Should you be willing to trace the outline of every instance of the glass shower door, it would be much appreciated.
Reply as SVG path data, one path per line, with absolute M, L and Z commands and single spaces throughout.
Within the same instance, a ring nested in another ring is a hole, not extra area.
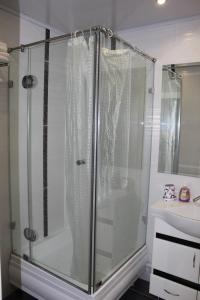
M 12 252 L 21 256 L 30 256 L 29 242 L 24 235 L 24 229 L 29 227 L 28 209 L 27 176 L 27 126 L 28 122 L 27 117 L 27 90 L 22 87 L 22 78 L 28 74 L 28 51 L 22 52 L 19 50 L 15 50 L 10 54 L 9 71 L 9 80 L 10 84 L 9 93 L 9 142 L 10 154 L 9 152 L 10 160 L 10 190 L 11 208 L 12 242 Z
M 94 39 L 92 35 L 87 43 L 84 37 L 78 37 L 74 40 L 62 40 L 29 48 L 29 73 L 34 76 L 34 87 L 28 90 L 29 112 L 28 162 L 29 166 L 29 216 L 31 233 L 33 238 L 30 243 L 31 251 L 30 259 L 34 263 L 87 291 L 89 287 L 90 218 L 91 192 L 91 177 L 93 93 L 93 85 L 92 87 L 94 53 L 93 49 Z M 44 57 L 48 52 L 48 57 Z
M 101 41 L 103 46 L 100 51 L 100 75 L 99 98 L 99 124 L 97 178 L 97 188 L 96 253 L 95 281 L 96 289 L 120 267 L 125 262 L 141 248 L 145 245 L 146 237 L 147 215 L 148 191 L 150 159 L 151 135 L 152 103 L 152 96 L 149 92 L 153 84 L 153 63 L 149 61 L 120 42 L 116 41 L 114 46 L 107 41 L 102 36 Z

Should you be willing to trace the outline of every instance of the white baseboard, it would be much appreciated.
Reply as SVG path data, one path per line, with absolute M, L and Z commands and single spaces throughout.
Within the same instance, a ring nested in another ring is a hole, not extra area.
M 145 269 L 143 273 L 141 274 L 140 278 L 146 281 L 150 282 L 151 271 L 151 267 L 152 268 L 150 263 L 147 263 L 145 267 Z

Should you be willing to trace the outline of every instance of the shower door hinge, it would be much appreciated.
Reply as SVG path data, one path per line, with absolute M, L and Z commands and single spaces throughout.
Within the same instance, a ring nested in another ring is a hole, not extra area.
M 23 88 L 28 89 L 35 87 L 35 86 L 37 82 L 37 80 L 35 76 L 31 75 L 27 75 L 23 77 L 22 80 L 22 84 Z
M 154 88 L 149 88 L 148 91 L 149 94 L 154 94 Z
M 10 223 L 10 229 L 13 230 L 16 228 L 16 223 L 17 222 L 13 221 L 11 222 Z
M 78 166 L 86 164 L 86 160 L 84 159 L 80 159 L 82 160 L 77 160 L 76 163 Z
M 96 288 L 97 288 L 101 287 L 103 283 L 102 280 L 96 283 Z
M 30 261 L 29 256 L 27 254 L 23 254 L 23 259 L 27 261 Z
M 35 231 L 29 228 L 25 228 L 24 231 L 24 235 L 26 239 L 32 242 L 36 241 L 37 236 Z
M 15 83 L 11 80 L 8 80 L 8 88 L 13 88 L 14 84 Z

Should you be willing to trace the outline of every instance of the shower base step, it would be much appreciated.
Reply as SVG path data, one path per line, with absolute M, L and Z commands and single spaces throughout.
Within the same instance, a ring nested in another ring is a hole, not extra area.
M 128 291 L 119 299 L 122 300 L 156 300 L 157 298 L 157 297 L 150 295 L 148 291 L 149 291 L 149 282 L 147 282 L 145 281 L 140 279 L 136 281 L 134 285 L 130 287 Z M 24 292 L 20 290 L 16 290 L 15 292 L 8 297 L 3 300 L 37 300 L 37 299 Z
M 69 284 L 38 267 L 12 254 L 11 256 L 9 272 L 11 284 L 23 290 L 37 299 L 42 300 L 53 300 L 57 299 L 68 300 L 116 300 L 120 298 L 137 278 L 143 273 L 147 260 L 147 251 L 146 246 L 144 246 L 108 280 L 95 293 L 90 295 Z

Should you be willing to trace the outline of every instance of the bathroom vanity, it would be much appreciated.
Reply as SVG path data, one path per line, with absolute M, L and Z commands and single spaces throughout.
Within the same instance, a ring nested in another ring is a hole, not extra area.
M 200 283 L 199 279 L 200 267 L 200 207 L 194 203 L 184 203 L 176 202 L 166 203 L 159 201 L 152 208 L 152 213 L 155 218 L 155 222 L 153 246 L 152 271 L 150 281 L 150 293 L 166 300 L 178 299 L 185 300 L 200 300 Z

